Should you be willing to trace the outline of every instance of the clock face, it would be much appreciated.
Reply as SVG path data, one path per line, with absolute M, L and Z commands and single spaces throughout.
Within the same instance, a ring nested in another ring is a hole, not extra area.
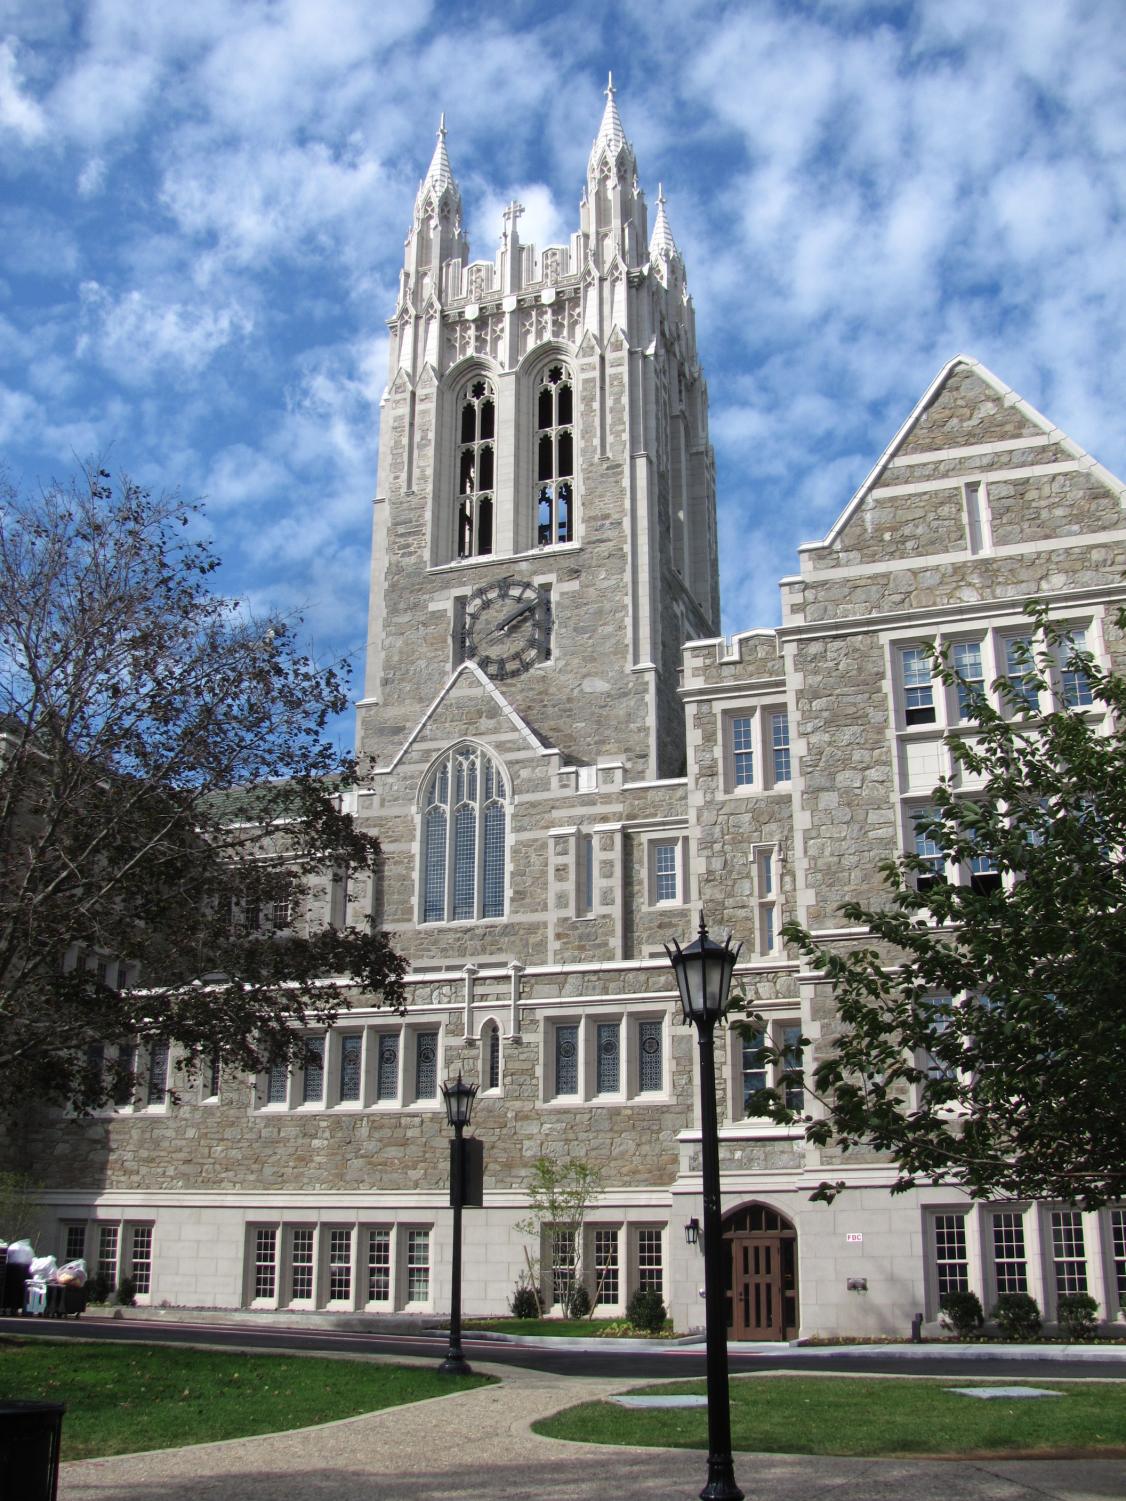
M 475 590 L 466 603 L 465 618 L 466 657 L 477 663 L 492 679 L 500 680 L 520 674 L 546 657 L 550 638 L 550 615 L 547 600 L 538 588 L 527 582 L 510 578 L 486 584 Z

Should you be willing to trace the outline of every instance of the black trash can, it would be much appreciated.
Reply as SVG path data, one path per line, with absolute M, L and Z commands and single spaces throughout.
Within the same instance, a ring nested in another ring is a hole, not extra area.
M 66 1405 L 32 1401 L 0 1400 L 0 1501 L 56 1501 L 62 1421 Z

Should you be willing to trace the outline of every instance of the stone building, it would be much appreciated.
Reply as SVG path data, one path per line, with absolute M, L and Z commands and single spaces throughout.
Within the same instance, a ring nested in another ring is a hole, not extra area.
M 720 636 L 714 470 L 687 275 L 660 194 L 652 224 L 611 90 L 590 158 L 576 232 L 568 244 L 541 249 L 520 240 L 520 204 L 509 205 L 496 258 L 471 262 L 443 129 L 413 208 L 392 331 L 374 520 L 369 657 L 356 734 L 374 769 L 354 798 L 356 816 L 382 839 L 383 870 L 342 895 L 354 920 L 372 912 L 412 961 L 404 1016 L 357 1003 L 328 1036 L 312 1038 L 307 1068 L 250 1080 L 213 1073 L 170 1105 L 163 1057 L 133 1104 L 56 1137 L 49 1198 L 61 1248 L 140 1281 L 141 1298 L 174 1305 L 425 1312 L 448 1306 L 450 1221 L 441 1080 L 460 1073 L 480 1086 L 472 1131 L 484 1142 L 485 1207 L 466 1213 L 465 1310 L 502 1313 L 531 1248 L 550 1298 L 566 1282 L 572 1249 L 561 1236 L 533 1248 L 520 1230 L 531 1166 L 540 1155 L 599 1167 L 605 1184 L 587 1219 L 583 1262 L 601 1313 L 621 1312 L 635 1288 L 659 1287 L 680 1329 L 702 1325 L 702 1255 L 683 1230 L 701 1212 L 694 1037 L 680 1022 L 663 940 L 691 937 L 698 907 L 745 942 L 738 977 L 781 1048 L 822 1037 L 832 999 L 778 939 L 790 916 L 843 943 L 839 906 L 878 895 L 878 861 L 914 845 L 915 815 L 950 762 L 946 739 L 959 703 L 921 668 L 920 642 L 957 642 L 964 674 L 991 682 L 1026 629 L 1023 602 L 1040 596 L 1100 659 L 1122 660 L 1114 611 L 1125 597 L 1124 487 L 974 359 L 956 357 L 941 371 L 826 538 L 801 548 L 799 573 L 782 580 L 782 627 Z M 1110 1316 L 1126 1293 L 1126 1224 L 1120 1208 L 1087 1214 L 1053 1205 L 978 1205 L 938 1188 L 889 1198 L 886 1164 L 816 1151 L 795 1131 L 744 1117 L 744 1097 L 770 1080 L 757 1045 L 729 1028 L 718 1051 L 723 1197 L 732 1250 L 733 1337 L 905 1333 L 916 1311 L 935 1319 L 940 1288 L 970 1284 L 990 1303 L 998 1289 L 1028 1287 L 1051 1318 L 1057 1291 L 1087 1286 Z M 809 1201 L 828 1173 L 852 1185 L 832 1207 Z

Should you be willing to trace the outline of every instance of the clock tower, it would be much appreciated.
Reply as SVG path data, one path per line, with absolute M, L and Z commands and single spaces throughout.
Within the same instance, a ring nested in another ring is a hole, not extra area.
M 375 507 L 368 664 L 358 720 L 358 752 L 386 767 L 459 674 L 488 680 L 509 710 L 566 764 L 580 767 L 615 758 L 631 780 L 677 777 L 685 766 L 684 712 L 677 693 L 682 644 L 718 634 L 719 608 L 713 461 L 707 430 L 707 391 L 696 352 L 693 306 L 661 193 L 652 226 L 610 83 L 581 198 L 578 228 L 567 244 L 539 248 L 520 239 L 521 204 L 507 206 L 495 257 L 473 261 L 462 228 L 462 200 L 449 162 L 444 116 L 433 157 L 417 192 L 390 330 L 390 371 L 382 408 L 379 476 Z

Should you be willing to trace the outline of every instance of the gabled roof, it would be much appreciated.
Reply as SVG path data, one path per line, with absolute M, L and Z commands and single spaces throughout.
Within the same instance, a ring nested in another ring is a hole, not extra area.
M 901 452 L 924 416 L 959 366 L 968 369 L 993 390 L 1006 406 L 1011 407 L 1041 434 L 1067 451 L 1089 472 L 1126 503 L 1126 485 L 1101 465 L 1064 432 L 1056 427 L 1035 408 L 979 361 L 970 356 L 960 354 L 948 361 L 939 372 L 823 540 L 801 544 L 798 552 L 815 551 L 833 545 L 880 480 L 891 463 Z M 1020 447 L 1020 440 L 1013 438 L 1013 447 Z
M 388 765 L 375 769 L 373 776 L 387 775 L 395 770 L 444 703 L 451 695 L 456 685 L 467 677 L 477 682 L 521 736 L 529 748 L 545 756 L 559 754 L 554 747 L 546 744 L 527 723 L 497 686 L 474 662 L 468 661 L 459 665 L 408 735 Z

